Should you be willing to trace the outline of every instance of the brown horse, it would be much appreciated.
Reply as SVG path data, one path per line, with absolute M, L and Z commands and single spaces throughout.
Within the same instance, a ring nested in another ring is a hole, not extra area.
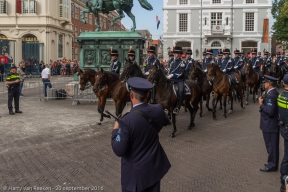
M 269 75 L 270 74 L 269 70 L 266 66 L 265 62 L 263 60 L 260 64 L 260 70 L 263 77 L 265 76 L 263 75 Z
M 93 88 L 94 93 L 96 93 L 96 94 L 99 99 L 98 104 L 98 112 L 100 113 L 104 113 L 104 110 L 107 98 L 111 98 L 114 100 L 115 104 L 116 111 L 115 113 L 117 117 L 121 116 L 123 110 L 126 105 L 126 103 L 130 101 L 129 93 L 126 88 L 126 83 L 120 80 L 118 74 L 112 72 L 104 71 L 101 67 L 101 70 L 100 70 L 95 78 L 95 82 Z
M 245 61 L 244 65 L 243 70 L 246 76 L 246 82 L 245 80 L 246 86 L 246 105 L 250 104 L 249 103 L 249 93 L 251 94 L 252 92 L 253 96 L 253 101 L 255 104 L 255 93 L 258 97 L 259 80 L 259 74 L 253 70 L 251 61 Z
M 177 99 L 174 93 L 173 92 L 173 86 L 171 81 L 167 79 L 163 72 L 158 65 L 153 65 L 149 71 L 148 80 L 149 81 L 156 86 L 156 102 L 162 104 L 163 108 L 168 110 L 172 116 L 173 131 L 170 136 L 171 138 L 175 137 L 175 134 L 177 130 L 176 125 L 176 115 L 172 112 L 175 108 L 177 103 Z M 201 90 L 199 86 L 198 86 L 196 82 L 190 80 L 186 80 L 188 81 L 185 81 L 190 90 L 191 94 L 191 95 L 185 95 L 184 106 L 189 110 L 190 114 L 190 121 L 189 125 L 187 129 L 189 130 L 193 127 L 195 126 L 194 121 L 198 108 L 198 104 L 200 100 L 201 96 Z
M 283 78 L 285 74 L 283 73 L 279 65 L 278 66 L 276 62 L 274 62 L 272 63 L 271 72 L 272 76 L 279 79 L 277 85 L 278 83 L 277 87 L 279 88 L 281 85 L 281 81 Z
M 99 73 L 92 69 L 87 69 L 81 70 L 79 67 L 77 70 L 80 82 L 79 81 L 80 86 L 79 90 L 83 91 L 91 86 L 87 86 L 89 82 L 92 85 L 94 85 L 95 81 L 95 78 L 97 75 Z M 104 110 L 105 105 L 104 103 L 104 107 L 102 102 L 100 102 L 100 100 L 102 98 L 98 97 L 101 95 L 101 91 L 96 94 L 95 94 L 99 100 L 98 103 L 98 112 L 99 112 L 101 116 L 100 117 L 100 121 L 98 122 L 99 126 L 103 120 L 104 117 L 109 118 L 111 118 L 111 116 L 104 113 L 103 111 L 99 110 L 99 109 L 103 108 Z
M 137 64 L 132 62 L 133 61 L 128 60 L 125 58 L 126 63 L 125 64 L 122 72 L 120 76 L 120 80 L 123 81 L 127 82 L 130 77 L 140 77 L 145 78 L 144 74 L 143 74 L 141 69 Z
M 232 87 L 229 86 L 229 80 L 227 76 L 222 72 L 217 64 L 211 63 L 213 64 L 206 64 L 207 66 L 207 80 L 209 81 L 213 81 L 213 86 L 214 96 L 212 101 L 213 111 L 213 118 L 216 119 L 216 107 L 217 103 L 221 96 L 221 94 L 223 98 L 224 112 L 223 117 L 226 118 L 227 116 L 226 106 L 227 102 L 227 95 L 229 96 L 231 105 L 230 109 L 228 113 L 231 114 L 233 111 L 233 106 Z
M 189 73 L 190 75 L 190 79 L 196 81 L 199 86 L 201 89 L 201 95 L 205 94 L 206 98 L 206 108 L 209 110 L 207 111 L 212 111 L 212 110 L 209 106 L 210 94 L 212 91 L 212 87 L 209 83 L 207 79 L 207 77 L 205 73 L 200 67 L 200 63 L 198 62 L 196 62 L 191 68 Z M 203 112 L 202 105 L 202 96 L 200 102 L 201 102 L 200 107 L 200 112 L 199 116 L 202 117 Z

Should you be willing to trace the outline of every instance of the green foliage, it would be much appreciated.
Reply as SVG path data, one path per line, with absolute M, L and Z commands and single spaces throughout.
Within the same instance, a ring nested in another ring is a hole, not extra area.
M 275 0 L 273 3 L 271 13 L 275 21 L 272 28 L 273 31 L 272 31 L 277 43 L 279 43 L 283 41 L 287 42 L 288 40 L 288 24 L 287 26 L 288 20 L 288 0 Z

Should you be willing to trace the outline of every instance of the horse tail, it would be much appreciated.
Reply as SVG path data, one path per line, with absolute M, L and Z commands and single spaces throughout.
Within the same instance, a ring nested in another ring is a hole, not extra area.
M 148 2 L 146 1 L 148 0 L 138 0 L 142 8 L 146 9 L 147 10 L 152 11 L 153 9 L 152 5 Z

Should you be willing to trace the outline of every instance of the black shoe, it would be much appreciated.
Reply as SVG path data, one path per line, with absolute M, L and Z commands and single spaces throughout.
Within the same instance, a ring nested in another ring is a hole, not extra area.
M 279 169 L 273 168 L 267 168 L 266 166 L 262 168 L 260 168 L 260 171 L 265 172 L 275 172 Z
M 19 110 L 15 110 L 15 113 L 21 113 L 23 112 Z
M 179 113 L 179 109 L 176 107 L 173 111 L 173 113 L 177 115 Z
M 11 115 L 15 115 L 16 114 L 12 111 L 14 110 L 9 110 L 9 114 Z

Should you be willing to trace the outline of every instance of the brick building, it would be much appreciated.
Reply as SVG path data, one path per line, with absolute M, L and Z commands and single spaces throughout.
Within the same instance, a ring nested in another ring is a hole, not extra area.
M 85 14 L 85 19 L 87 23 L 85 24 L 81 22 L 81 14 L 82 10 L 86 9 L 86 3 L 85 5 L 86 0 L 71 0 L 71 19 L 73 26 L 72 26 L 74 33 L 73 37 L 72 50 L 72 59 L 80 60 L 79 55 L 80 50 L 76 38 L 78 36 L 83 32 L 91 32 L 96 30 L 97 24 L 94 15 L 91 13 Z M 99 18 L 101 27 L 101 31 L 122 31 L 123 29 L 123 25 L 121 24 L 121 20 L 117 20 L 112 28 L 110 25 L 112 19 L 118 16 L 118 14 L 116 11 L 112 11 L 108 14 L 105 14 L 99 13 Z

